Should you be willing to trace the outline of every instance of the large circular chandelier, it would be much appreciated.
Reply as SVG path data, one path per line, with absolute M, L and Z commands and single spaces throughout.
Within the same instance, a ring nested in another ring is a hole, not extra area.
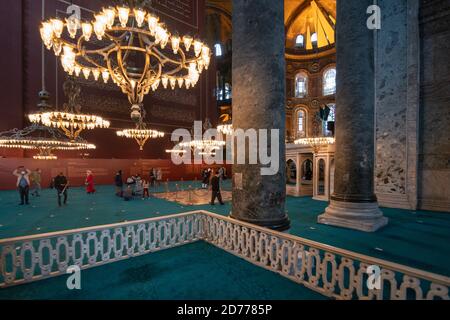
M 28 115 L 30 122 L 43 125 L 49 127 L 60 129 L 71 141 L 75 141 L 83 130 L 92 130 L 96 128 L 109 128 L 110 122 L 98 116 L 94 115 L 81 114 L 79 111 L 82 107 L 76 103 L 82 89 L 71 80 L 69 80 L 64 83 L 64 92 L 68 99 L 68 103 L 65 103 L 63 107 L 64 111 L 55 110 L 47 111 L 43 109 L 37 113 Z
M 143 101 L 144 96 L 152 90 L 156 91 L 161 84 L 165 88 L 184 87 L 188 89 L 196 85 L 203 70 L 209 67 L 211 56 L 210 48 L 199 40 L 187 35 L 182 37 L 176 34 L 171 34 L 157 16 L 138 7 L 117 6 L 105 8 L 99 13 L 94 15 L 94 21 L 81 23 L 77 18 L 71 18 L 64 21 L 56 18 L 43 22 L 40 29 L 41 37 L 48 50 L 53 49 L 55 55 L 60 57 L 63 68 L 69 75 L 83 76 L 87 79 L 102 80 L 106 83 L 111 78 L 114 83 L 120 87 L 123 93 L 127 95 L 132 107 L 131 117 L 137 121 L 140 117 L 140 105 Z
M 59 131 L 34 124 L 22 130 L 14 129 L 6 132 L 0 133 L 0 148 L 31 150 L 37 150 L 38 154 L 34 156 L 35 159 L 46 160 L 54 160 L 58 158 L 51 152 L 58 150 L 61 151 L 68 151 L 83 150 L 96 149 L 95 145 L 88 143 L 80 138 L 75 141 L 70 141 L 63 137 L 61 137 Z
M 91 130 L 97 128 L 108 128 L 111 123 L 97 116 L 55 111 L 51 111 L 49 112 L 39 113 L 35 114 L 31 114 L 28 116 L 30 121 L 34 123 L 41 123 L 46 126 L 49 127 L 57 128 L 63 131 L 67 137 L 74 141 L 79 137 L 80 133 L 84 130 Z

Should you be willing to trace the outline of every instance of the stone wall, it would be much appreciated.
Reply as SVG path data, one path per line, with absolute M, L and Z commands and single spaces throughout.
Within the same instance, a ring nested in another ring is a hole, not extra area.
M 420 7 L 421 62 L 420 110 L 421 114 L 420 121 L 420 139 L 421 147 L 419 155 L 419 206 L 424 209 L 446 211 L 450 211 L 450 72 L 450 0 L 421 0 Z
M 382 25 L 381 30 L 377 31 L 376 44 L 376 142 L 375 189 L 381 205 L 404 207 L 410 207 L 406 200 L 407 186 L 407 127 L 406 123 L 407 111 L 407 95 L 408 87 L 407 76 L 408 62 L 406 58 L 408 45 L 407 28 L 407 7 L 406 0 L 380 0 L 379 4 L 382 14 Z

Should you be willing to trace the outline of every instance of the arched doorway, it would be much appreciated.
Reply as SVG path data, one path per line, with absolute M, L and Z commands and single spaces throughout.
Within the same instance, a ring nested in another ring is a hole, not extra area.
M 296 161 L 290 160 L 287 161 L 286 170 L 286 183 L 289 185 L 293 185 L 295 186 L 297 182 L 297 166 L 295 162 Z
M 320 196 L 325 196 L 325 171 L 326 163 L 324 159 L 319 159 L 318 164 L 318 182 L 316 187 L 317 189 L 317 195 Z
M 313 176 L 313 162 L 309 159 L 308 159 L 304 161 L 302 165 L 302 172 L 301 170 L 302 177 L 301 175 L 302 182 L 312 182 Z

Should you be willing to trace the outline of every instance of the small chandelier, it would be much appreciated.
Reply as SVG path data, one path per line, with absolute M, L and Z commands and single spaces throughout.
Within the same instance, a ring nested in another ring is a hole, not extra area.
M 38 150 L 38 154 L 34 156 L 35 159 L 48 160 L 54 160 L 58 158 L 51 153 L 56 150 L 69 151 L 96 149 L 95 145 L 88 143 L 80 138 L 75 141 L 68 141 L 65 137 L 61 137 L 59 131 L 34 124 L 22 130 L 14 129 L 6 132 L 0 133 L 0 148 L 31 150 Z
M 56 156 L 52 154 L 52 150 L 47 148 L 44 148 L 40 149 L 38 154 L 34 156 L 33 155 L 33 159 L 38 160 L 56 160 L 58 159 L 57 156 Z
M 76 102 L 80 94 L 81 89 L 71 80 L 69 80 L 64 83 L 64 91 L 70 102 L 64 104 L 64 111 L 44 111 L 37 113 L 28 115 L 30 122 L 45 125 L 43 126 L 56 128 L 62 130 L 67 137 L 72 141 L 75 141 L 83 130 L 92 130 L 96 128 L 109 128 L 110 122 L 105 120 L 99 116 L 93 115 L 80 114 L 79 111 L 82 108 Z
M 313 148 L 315 155 L 319 152 L 321 147 L 324 146 L 331 145 L 335 143 L 335 138 L 333 137 L 313 137 L 311 138 L 302 138 L 295 141 L 294 143 L 298 145 L 304 145 Z
M 226 124 L 222 124 L 217 127 L 217 131 L 220 133 L 222 133 L 224 135 L 230 136 L 234 134 L 233 125 L 230 123 Z
M 179 143 L 179 147 L 184 149 L 189 148 L 199 152 L 203 155 L 210 154 L 210 155 L 215 151 L 219 150 L 226 145 L 226 141 L 211 139 L 195 139 L 190 141 Z M 206 117 L 203 127 L 204 131 L 211 129 L 212 127 L 210 120 Z M 194 136 L 193 131 L 194 133 L 194 127 L 192 130 L 192 135 Z
M 156 130 L 147 129 L 142 117 L 141 117 L 136 124 L 136 129 L 126 129 L 117 131 L 117 135 L 124 138 L 135 139 L 139 146 L 141 151 L 143 151 L 145 145 L 149 139 L 163 138 L 165 135 L 164 133 Z M 145 116 L 145 112 L 141 106 L 140 114 L 142 112 Z
M 109 7 L 94 15 L 94 21 L 81 23 L 77 18 L 70 18 L 65 21 L 58 19 L 43 21 L 40 30 L 42 41 L 49 50 L 53 48 L 55 55 L 60 57 L 63 68 L 70 75 L 82 76 L 107 83 L 110 78 L 128 97 L 129 101 L 132 105 L 131 119 L 137 120 L 141 117 L 139 113 L 141 104 L 145 95 L 151 91 L 156 91 L 161 84 L 164 88 L 170 87 L 173 91 L 176 87 L 189 89 L 198 83 L 200 74 L 209 66 L 211 58 L 211 49 L 200 41 L 188 35 L 182 36 L 169 32 L 158 16 L 132 4 L 131 7 L 123 6 Z

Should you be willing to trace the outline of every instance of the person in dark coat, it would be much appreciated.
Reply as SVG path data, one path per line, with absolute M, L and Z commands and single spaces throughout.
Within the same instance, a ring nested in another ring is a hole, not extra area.
M 58 199 L 58 204 L 61 208 L 61 195 L 65 196 L 64 197 L 64 201 L 63 202 L 65 206 L 67 202 L 68 193 L 67 195 L 68 184 L 68 180 L 67 179 L 62 172 L 58 175 L 58 176 L 54 178 L 54 186 L 57 191 Z
M 122 172 L 120 169 L 116 174 L 115 178 L 116 194 L 119 197 L 123 197 L 123 187 L 124 183 L 123 182 Z
M 214 176 L 213 176 L 211 180 L 212 194 L 211 201 L 211 205 L 215 205 L 215 199 L 217 198 L 220 204 L 223 205 L 224 205 L 221 194 L 220 187 L 220 173 L 218 170 Z

